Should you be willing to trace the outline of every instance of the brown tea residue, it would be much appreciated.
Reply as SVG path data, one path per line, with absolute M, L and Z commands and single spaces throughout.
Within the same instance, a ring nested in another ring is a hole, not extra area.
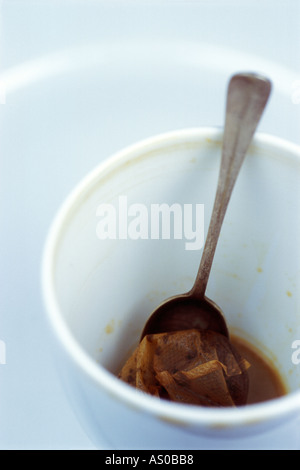
M 115 323 L 114 320 L 111 320 L 111 322 L 107 324 L 105 328 L 105 332 L 106 334 L 110 334 L 114 332 L 115 327 Z
M 257 349 L 251 344 L 244 340 L 236 336 L 231 336 L 231 342 L 233 345 L 239 352 L 251 365 L 248 370 L 249 386 L 247 404 L 253 404 L 266 401 L 286 395 L 287 391 L 286 387 L 278 371 L 268 358 L 265 357 L 262 352 Z

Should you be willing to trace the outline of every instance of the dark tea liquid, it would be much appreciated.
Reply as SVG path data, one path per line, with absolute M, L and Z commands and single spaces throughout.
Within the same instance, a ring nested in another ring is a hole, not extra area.
M 280 397 L 286 394 L 287 391 L 282 379 L 275 367 L 271 364 L 269 360 L 247 342 L 233 335 L 230 339 L 233 345 L 241 355 L 243 357 L 252 365 L 248 370 L 249 382 L 249 391 L 247 404 L 252 404 L 261 402 Z

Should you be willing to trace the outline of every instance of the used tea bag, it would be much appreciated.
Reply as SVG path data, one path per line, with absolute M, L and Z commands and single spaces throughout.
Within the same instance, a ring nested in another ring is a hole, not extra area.
M 246 401 L 248 388 L 248 377 L 247 370 L 250 364 L 240 356 L 225 336 L 209 330 L 197 330 L 193 329 L 166 333 L 154 334 L 145 336 L 132 355 L 126 362 L 119 375 L 122 380 L 142 391 L 158 397 L 178 402 L 206 406 L 214 406 L 219 407 L 244 405 Z

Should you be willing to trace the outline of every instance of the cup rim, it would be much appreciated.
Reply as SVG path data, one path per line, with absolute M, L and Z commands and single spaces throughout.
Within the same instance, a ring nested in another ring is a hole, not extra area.
M 55 291 L 54 278 L 55 256 L 64 227 L 69 216 L 76 208 L 83 196 L 95 183 L 102 174 L 118 166 L 142 151 L 170 142 L 174 143 L 189 138 L 207 138 L 218 141 L 222 140 L 223 129 L 218 127 L 201 127 L 180 129 L 166 132 L 141 140 L 118 151 L 103 161 L 84 177 L 75 187 L 59 208 L 49 230 L 43 251 L 41 276 L 42 294 L 46 315 L 54 335 L 67 354 L 88 378 L 99 386 L 108 394 L 129 407 L 155 416 L 159 419 L 183 426 L 199 426 L 212 429 L 216 428 L 229 428 L 240 425 L 255 424 L 264 422 L 270 419 L 279 419 L 287 414 L 291 414 L 300 409 L 300 391 L 295 391 L 281 397 L 261 403 L 253 404 L 235 408 L 209 408 L 193 405 L 170 402 L 143 393 L 123 382 L 95 361 L 83 348 L 71 333 L 63 317 Z M 264 148 L 281 148 L 300 160 L 300 146 L 284 139 L 265 133 L 258 133 L 254 136 L 252 145 L 264 146 Z

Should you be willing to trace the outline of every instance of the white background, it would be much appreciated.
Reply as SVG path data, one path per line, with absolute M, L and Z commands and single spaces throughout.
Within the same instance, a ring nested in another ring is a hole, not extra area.
M 273 94 L 259 129 L 300 144 L 300 99 L 296 87 L 300 77 L 300 4 L 297 0 L 283 1 L 136 1 L 21 1 L 7 0 L 1 2 L 0 99 L 0 339 L 6 346 L 6 364 L 0 364 L 0 449 L 94 449 L 93 445 L 79 425 L 61 388 L 51 354 L 49 335 L 41 294 L 40 272 L 43 247 L 49 226 L 59 206 L 76 183 L 102 160 L 125 145 L 154 134 L 177 128 L 218 125 L 223 125 L 225 92 L 229 76 L 236 71 L 251 70 L 267 74 L 273 82 Z M 273 435 L 269 448 L 288 448 L 288 435 L 285 443 L 277 442 Z

